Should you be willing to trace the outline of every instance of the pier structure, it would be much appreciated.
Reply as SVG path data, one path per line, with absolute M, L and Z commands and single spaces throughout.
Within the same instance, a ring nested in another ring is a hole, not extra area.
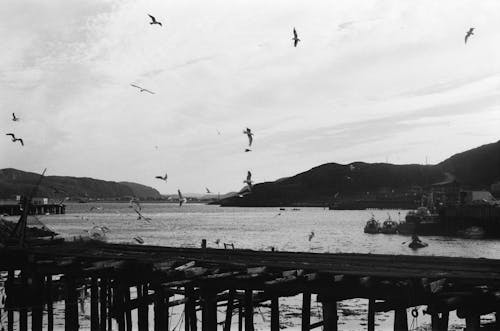
M 29 215 L 35 215 L 56 214 L 65 214 L 66 205 L 62 204 L 29 204 Z M 22 204 L 17 203 L 15 204 L 0 204 L 0 214 L 5 214 L 11 216 L 22 215 L 23 211 L 23 207 Z
M 7 330 L 28 330 L 28 324 L 33 331 L 54 330 L 54 302 L 64 300 L 64 330 L 79 330 L 79 318 L 78 292 L 83 288 L 90 289 L 90 330 L 97 330 L 166 330 L 171 318 L 168 307 L 184 305 L 184 331 L 254 330 L 254 312 L 260 305 L 270 310 L 269 330 L 280 331 L 280 298 L 302 295 L 301 330 L 311 330 L 321 327 L 326 331 L 339 331 L 337 305 L 339 301 L 355 298 L 368 298 L 367 331 L 376 330 L 376 313 L 382 311 L 395 311 L 394 330 L 408 330 L 408 317 L 415 314 L 414 307 L 424 305 L 426 313 L 431 315 L 432 331 L 447 330 L 449 312 L 456 310 L 458 317 L 466 320 L 467 330 L 480 330 L 480 315 L 497 313 L 496 329 L 500 329 L 500 260 L 427 256 L 310 253 L 200 248 L 179 248 L 105 243 L 96 241 L 66 242 L 50 242 L 42 244 L 22 247 L 0 247 L 0 272 L 7 273 L 6 294 Z M 312 294 L 322 305 L 322 320 L 312 322 L 311 318 Z M 224 318 L 217 312 L 224 308 Z M 138 318 L 132 320 L 133 310 Z

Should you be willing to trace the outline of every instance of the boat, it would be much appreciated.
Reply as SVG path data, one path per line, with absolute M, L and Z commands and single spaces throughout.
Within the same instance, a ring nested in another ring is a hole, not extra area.
M 477 226 L 472 226 L 462 230 L 458 231 L 458 234 L 465 238 L 470 239 L 481 239 L 485 237 L 485 232 L 484 228 Z
M 386 234 L 394 234 L 398 232 L 398 223 L 392 220 L 389 215 L 389 218 L 383 222 L 383 223 L 380 229 L 380 232 Z
M 422 206 L 414 210 L 409 211 L 406 216 L 404 222 L 399 223 L 397 231 L 401 234 L 407 235 L 417 233 L 420 235 L 437 235 L 441 234 L 443 230 L 440 220 L 439 214 L 431 212 L 427 207 Z
M 416 249 L 423 248 L 428 246 L 428 244 L 423 242 L 417 241 L 413 241 L 407 246 L 412 249 Z
M 380 223 L 376 220 L 375 219 L 373 215 L 372 216 L 367 222 L 364 228 L 364 233 L 375 234 L 380 232 Z

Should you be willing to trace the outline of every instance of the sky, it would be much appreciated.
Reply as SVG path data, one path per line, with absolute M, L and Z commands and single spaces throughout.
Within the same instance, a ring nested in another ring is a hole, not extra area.
M 47 167 L 47 175 L 64 175 L 116 181 L 132 181 L 151 186 L 163 193 L 203 192 L 207 186 L 211 191 L 224 193 L 241 189 L 248 170 L 252 171 L 254 182 L 270 181 L 300 173 L 323 163 L 334 162 L 346 164 L 357 161 L 397 163 L 437 163 L 458 152 L 499 140 L 500 108 L 500 1 L 315 0 L 261 0 L 117 1 L 19 0 L 0 3 L 0 38 L 3 46 L 0 55 L 0 128 L 3 133 L 13 132 L 25 141 L 24 148 L 6 136 L 0 140 L 0 167 L 40 172 Z M 252 152 L 244 153 L 248 143 L 243 131 L 247 126 L 254 132 Z M 156 94 L 141 93 L 129 84 L 142 85 Z M 295 26 L 301 41 L 293 48 L 292 31 Z M 465 45 L 464 38 L 469 27 L 475 27 L 475 33 Z M 150 25 L 148 14 L 154 15 L 164 26 Z M 166 183 L 153 177 L 166 174 L 169 178 Z M 22 120 L 11 121 L 12 111 Z

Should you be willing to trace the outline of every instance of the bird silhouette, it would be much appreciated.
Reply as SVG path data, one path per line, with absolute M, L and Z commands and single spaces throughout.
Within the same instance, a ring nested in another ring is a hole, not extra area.
M 252 175 L 250 171 L 248 171 L 247 174 L 246 180 L 243 181 L 243 183 L 246 183 L 250 191 L 252 190 L 252 182 L 251 177 Z
M 164 173 L 166 174 L 162 177 L 163 176 L 155 176 L 155 178 L 163 180 L 166 182 L 167 180 L 167 173 Z
M 252 150 L 247 148 L 243 151 L 247 152 L 251 152 Z
M 133 238 L 138 244 L 144 244 L 144 240 L 139 236 L 137 236 Z
M 465 42 L 466 44 L 470 36 L 472 36 L 474 33 L 473 34 L 474 28 L 470 28 L 467 32 L 465 36 Z
M 247 130 L 243 130 L 243 134 L 246 134 L 248 138 L 249 142 L 249 148 L 252 144 L 253 140 L 253 132 L 252 134 L 251 129 L 247 128 L 245 129 Z
M 206 189 L 207 194 L 213 193 L 206 187 L 205 189 Z
M 137 220 L 141 220 L 141 219 L 149 223 L 151 220 L 151 218 L 147 217 L 146 217 L 143 215 L 142 214 L 139 210 L 135 209 L 134 210 L 138 215 Z
M 155 17 L 149 14 L 148 15 L 151 19 L 151 20 L 150 24 L 152 25 L 157 24 L 161 26 L 162 26 L 162 23 L 158 21 L 157 21 Z
M 16 138 L 14 134 L 12 133 L 8 133 L 5 135 L 10 136 L 11 136 L 12 140 L 12 142 L 13 142 L 19 141 L 23 147 L 24 145 L 23 139 L 19 138 Z
M 295 28 L 293 28 L 293 33 L 294 37 L 292 39 L 294 42 L 294 47 L 297 47 L 297 45 L 300 40 L 298 37 L 298 35 Z
M 12 121 L 18 121 L 21 119 L 17 117 L 16 117 L 15 113 L 12 113 Z
M 184 204 L 182 203 L 187 203 L 187 198 L 183 197 L 183 196 L 180 190 L 178 189 L 179 202 L 179 206 L 181 206 Z
M 315 235 L 314 231 L 310 231 L 312 232 L 308 235 L 308 240 L 311 241 Z
M 147 92 L 151 94 L 155 94 L 155 93 L 149 90 L 134 84 L 129 84 L 132 86 L 139 89 L 140 92 Z

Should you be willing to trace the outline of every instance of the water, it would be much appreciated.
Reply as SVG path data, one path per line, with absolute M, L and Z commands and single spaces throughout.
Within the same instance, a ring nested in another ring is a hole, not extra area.
M 303 208 L 293 212 L 290 207 L 283 211 L 278 208 L 224 208 L 199 204 L 188 204 L 180 207 L 176 204 L 156 203 L 142 203 L 142 215 L 151 218 L 150 222 L 137 219 L 137 215 L 127 203 L 87 203 L 85 204 L 67 204 L 66 215 L 49 215 L 39 217 L 48 227 L 64 236 L 82 236 L 95 225 L 105 226 L 111 229 L 107 236 L 109 242 L 134 242 L 133 237 L 140 236 L 149 245 L 192 247 L 199 247 L 202 239 L 206 239 L 209 247 L 223 247 L 223 243 L 233 243 L 236 248 L 244 248 L 257 250 L 268 250 L 272 247 L 278 250 L 316 252 L 348 252 L 382 254 L 437 255 L 469 257 L 500 258 L 500 240 L 479 240 L 432 236 L 421 238 L 430 245 L 415 252 L 402 243 L 410 239 L 406 236 L 377 234 L 365 234 L 362 229 L 372 212 L 377 220 L 385 220 L 389 215 L 394 221 L 404 218 L 406 211 L 391 210 L 355 211 L 333 211 L 320 208 Z M 346 300 L 339 304 L 339 325 L 341 330 L 357 330 L 366 328 L 367 305 L 366 300 Z M 280 299 L 282 307 L 281 323 L 289 330 L 300 330 L 300 309 L 301 297 Z M 261 308 L 255 312 L 256 329 L 265 330 L 269 329 L 270 312 L 268 308 Z M 392 330 L 393 313 L 377 313 L 377 330 Z M 463 329 L 463 321 L 450 314 L 450 329 Z M 321 319 L 320 307 L 314 302 L 315 296 L 313 296 L 312 322 Z M 427 329 L 431 318 L 420 313 L 418 325 Z M 171 330 L 180 319 L 182 311 L 174 309 Z M 89 322 L 82 313 L 81 325 L 83 329 L 87 328 Z M 493 315 L 488 315 L 483 318 L 490 321 Z M 309 241 L 309 234 L 314 231 L 314 236 Z M 409 325 L 413 322 L 409 314 Z M 219 246 L 215 243 L 219 239 Z M 182 327 L 182 320 L 178 328 Z

